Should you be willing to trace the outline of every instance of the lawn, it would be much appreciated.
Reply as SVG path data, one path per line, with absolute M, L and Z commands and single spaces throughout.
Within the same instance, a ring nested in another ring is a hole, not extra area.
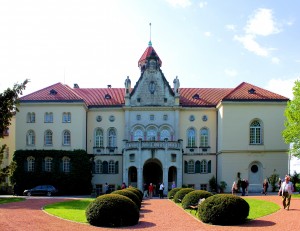
M 0 204 L 2 204 L 14 202 L 24 201 L 26 199 L 22 198 L 15 197 L 11 197 L 9 198 L 0 198 Z
M 94 200 L 92 197 L 91 199 L 73 200 L 72 201 L 60 202 L 48 205 L 44 207 L 44 210 L 50 214 L 60 217 L 64 219 L 70 220 L 83 223 L 87 223 L 85 215 L 85 210 L 89 203 Z M 280 206 L 275 203 L 251 198 L 245 198 L 250 207 L 250 210 L 248 218 L 250 220 L 258 218 L 275 212 L 279 210 Z M 196 213 L 190 212 L 194 215 Z M 186 210 L 188 212 L 190 211 Z

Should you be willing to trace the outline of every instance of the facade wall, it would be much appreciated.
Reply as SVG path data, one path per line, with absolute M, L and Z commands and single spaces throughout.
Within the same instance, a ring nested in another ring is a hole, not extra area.
M 16 149 L 60 149 L 65 150 L 82 149 L 86 150 L 86 111 L 83 105 L 69 104 L 58 104 L 42 103 L 40 104 L 33 104 L 31 105 L 23 104 L 19 106 L 19 111 L 16 115 L 16 126 L 17 130 L 16 135 Z M 45 146 L 44 143 L 44 132 L 49 129 L 53 132 L 53 145 Z M 33 130 L 35 133 L 35 138 L 36 144 L 31 146 L 26 145 L 26 135 L 29 130 Z M 71 145 L 63 146 L 63 140 L 62 136 L 64 130 L 69 130 L 71 134 Z M 44 123 L 44 116 L 46 112 L 53 112 L 53 123 Z M 71 112 L 71 123 L 62 123 L 62 116 L 64 112 Z M 27 123 L 27 112 L 35 112 L 35 123 Z

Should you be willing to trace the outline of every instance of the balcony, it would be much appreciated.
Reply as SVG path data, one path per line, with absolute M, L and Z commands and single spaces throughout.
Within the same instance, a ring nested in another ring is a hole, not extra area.
M 181 141 L 125 141 L 124 148 L 125 150 L 144 149 L 168 149 L 177 150 L 181 150 L 182 146 Z

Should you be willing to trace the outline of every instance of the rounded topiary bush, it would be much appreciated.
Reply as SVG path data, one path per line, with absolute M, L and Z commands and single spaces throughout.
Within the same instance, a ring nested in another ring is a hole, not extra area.
M 107 194 L 98 197 L 88 205 L 85 212 L 88 223 L 94 226 L 107 227 L 112 227 L 129 226 L 136 225 L 139 220 L 139 210 L 135 203 L 132 200 L 125 196 L 116 194 Z
M 181 189 L 183 188 L 174 188 L 172 189 L 168 192 L 168 196 L 167 194 L 168 199 L 173 199 L 175 194 Z
M 181 189 L 175 193 L 174 197 L 174 201 L 177 203 L 181 203 L 185 195 L 195 190 L 191 188 L 183 188 Z
M 131 191 L 135 193 L 138 197 L 140 200 L 141 202 L 143 199 L 143 192 L 137 188 L 133 187 L 130 187 L 126 188 L 126 189 Z
M 132 191 L 130 190 L 125 189 L 121 190 L 117 190 L 111 193 L 112 194 L 117 194 L 125 196 L 132 200 L 137 206 L 140 210 L 141 204 L 141 202 L 137 195 Z
M 204 202 L 199 205 L 198 210 L 198 215 L 199 219 L 203 221 L 204 223 L 208 223 L 216 225 L 232 225 L 244 223 L 249 214 L 249 205 L 243 198 L 233 195 L 219 194 L 207 198 Z
M 195 190 L 191 192 L 190 192 L 184 196 L 183 200 L 182 201 L 182 207 L 185 209 L 189 208 L 189 206 L 193 205 L 197 205 L 199 202 L 199 200 L 205 198 L 205 199 L 211 196 L 213 196 L 213 194 L 207 191 L 203 190 Z

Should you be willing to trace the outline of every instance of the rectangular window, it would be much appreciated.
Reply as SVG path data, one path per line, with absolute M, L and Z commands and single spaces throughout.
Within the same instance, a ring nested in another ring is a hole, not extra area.
M 193 184 L 188 184 L 188 188 L 193 188 L 194 190 L 195 185 Z
M 63 115 L 62 122 L 65 123 L 71 123 L 71 113 L 69 112 L 64 112 Z
M 207 191 L 207 184 L 200 184 L 200 189 L 203 190 Z
M 46 112 L 45 115 L 44 122 L 47 123 L 53 123 L 53 113 L 51 112 Z
M 103 193 L 103 188 L 102 184 L 96 184 L 95 186 L 96 190 L 96 194 L 99 195 Z
M 171 154 L 171 162 L 176 162 L 176 154 Z

